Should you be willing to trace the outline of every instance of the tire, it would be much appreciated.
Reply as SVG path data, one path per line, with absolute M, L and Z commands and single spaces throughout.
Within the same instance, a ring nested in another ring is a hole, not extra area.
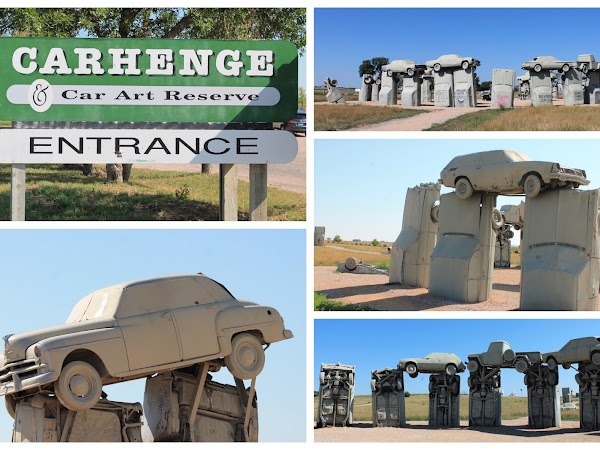
M 509 230 L 505 235 L 507 239 L 512 239 L 514 236 L 514 232 L 511 230 Z
M 472 378 L 473 377 L 468 377 L 467 383 L 469 387 L 469 388 L 473 388 L 475 384 Z
M 524 377 L 524 384 L 529 387 L 529 378 L 526 374 Z
M 354 385 L 354 375 L 353 373 L 349 373 L 348 378 L 349 385 Z
M 403 389 L 403 385 L 402 380 L 398 379 L 396 379 L 396 388 L 398 391 L 402 391 Z
M 462 177 L 457 180 L 455 184 L 455 193 L 459 198 L 464 200 L 470 198 L 473 194 L 473 188 L 468 178 Z
M 583 64 L 581 67 L 581 71 L 585 74 L 587 74 L 589 70 L 589 68 L 587 64 Z M 589 82 L 589 79 L 588 80 Z
M 513 226 L 516 231 L 519 231 L 521 228 L 521 226 L 517 224 L 513 225 Z
M 575 379 L 576 383 L 581 387 L 585 386 L 586 382 L 582 380 L 581 374 L 577 373 L 579 374 L 576 374 Z
M 571 365 L 566 363 L 563 363 L 562 366 L 563 369 L 567 370 L 571 368 Z
M 548 384 L 551 386 L 556 386 L 558 383 L 558 372 L 552 371 L 551 370 L 548 374 Z
M 552 371 L 556 371 L 558 368 L 558 364 L 555 358 L 553 357 L 548 357 L 547 362 L 548 368 Z
M 439 63 L 435 63 L 433 67 L 433 69 L 435 72 L 439 72 L 441 69 L 441 65 Z
M 415 73 L 413 69 L 408 69 L 407 72 L 408 76 L 412 77 L 414 74 Z
M 405 367 L 405 371 L 412 377 L 418 373 L 418 371 L 417 367 L 415 363 L 410 362 L 408 363 L 407 363 Z
M 476 372 L 479 370 L 480 366 L 478 361 L 474 360 L 470 360 L 467 365 L 467 369 L 471 372 Z
M 564 64 L 561 69 L 565 73 L 569 71 L 570 69 L 570 65 L 568 64 Z
M 454 381 L 451 386 L 451 390 L 452 394 L 456 396 L 457 395 L 459 394 L 459 383 L 455 381 Z
M 501 213 L 497 208 L 493 208 L 492 215 L 492 228 L 497 230 L 498 229 L 502 228 L 504 224 L 504 219 Z
M 439 222 L 439 215 L 440 209 L 439 205 L 436 205 L 432 207 L 430 216 L 433 223 L 438 224 Z
M 428 388 L 428 392 L 431 393 L 433 393 L 435 387 L 435 383 L 433 382 L 429 382 Z
M 465 61 L 462 62 L 461 66 L 463 70 L 467 70 L 469 66 L 469 62 L 465 60 Z
M 372 84 L 373 82 L 373 77 L 371 76 L 369 76 L 364 79 L 365 84 Z
M 515 369 L 520 373 L 526 373 L 526 372 L 529 367 L 529 366 L 528 362 L 524 359 L 518 359 L 515 364 Z
M 492 386 L 495 390 L 496 389 L 500 387 L 500 382 L 498 376 L 493 376 L 492 379 Z
M 591 354 L 591 361 L 594 365 L 599 366 L 600 366 L 600 352 L 596 351 Z
M 542 66 L 540 64 L 536 64 L 534 67 L 534 71 L 537 73 L 541 72 L 542 70 Z
M 456 365 L 452 364 L 449 364 L 445 367 L 445 371 L 446 375 L 451 376 L 456 375 L 457 371 L 457 369 Z
M 381 80 L 382 79 L 378 78 L 375 80 L 375 84 L 379 86 L 380 84 L 381 86 Z
M 358 262 L 356 258 L 354 257 L 350 257 L 348 258 L 347 258 L 344 265 L 346 269 L 350 271 L 354 271 L 357 267 L 358 266 Z
M 514 361 L 516 357 L 516 352 L 515 354 L 514 350 L 509 348 L 510 349 L 505 350 L 505 351 L 502 356 L 504 361 L 509 362 L 509 363 Z
M 231 353 L 225 357 L 225 364 L 234 377 L 244 380 L 248 380 L 257 376 L 263 369 L 265 361 L 264 351 L 262 345 L 256 336 L 249 333 L 242 333 L 235 336 L 232 340 L 232 346 Z
M 16 409 L 16 400 L 14 396 L 9 394 L 5 396 L 5 403 L 6 409 L 9 415 L 12 419 L 15 419 L 16 415 L 15 413 Z
M 388 69 L 387 72 L 387 76 L 389 77 L 393 77 L 393 71 L 390 69 Z
M 70 410 L 77 411 L 81 411 L 89 409 L 96 405 L 100 399 L 103 385 L 100 376 L 94 367 L 87 363 L 82 361 L 74 361 L 64 366 L 58 379 L 54 384 L 54 388 L 56 396 L 62 405 Z
M 338 80 L 334 79 L 335 80 L 330 80 L 330 82 L 331 86 L 336 87 L 338 82 Z
M 376 390 L 376 380 L 372 379 L 371 382 L 371 388 L 372 392 L 375 392 Z
M 325 382 L 325 374 L 324 372 L 320 372 L 319 381 L 320 379 L 320 383 L 322 386 Z
M 529 174 L 525 179 L 523 185 L 524 192 L 527 197 L 531 198 L 536 197 L 540 193 L 542 186 L 542 182 L 539 176 L 535 174 Z

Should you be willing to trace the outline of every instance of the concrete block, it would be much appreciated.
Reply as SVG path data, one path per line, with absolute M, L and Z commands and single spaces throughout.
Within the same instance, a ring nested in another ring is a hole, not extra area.
M 319 395 L 319 402 L 317 412 L 317 428 L 328 426 L 351 426 L 353 422 L 354 388 L 355 378 L 355 366 L 338 364 L 321 364 Z
M 494 69 L 492 79 L 492 108 L 512 108 L 514 105 L 514 89 L 516 72 L 514 70 L 506 69 Z
M 415 73 L 412 77 L 407 75 L 403 77 L 403 87 L 401 97 L 401 104 L 404 106 L 421 106 L 421 79 L 419 74 Z
M 386 66 L 383 66 L 383 69 L 381 81 L 381 87 L 379 93 L 379 103 L 382 105 L 397 105 L 398 83 L 398 78 L 393 75 L 391 76 L 387 74 Z
M 525 232 L 521 247 L 522 270 L 521 275 L 521 310 L 597 310 L 600 269 L 598 233 L 598 212 L 600 203 L 598 190 L 582 191 L 574 189 L 559 189 L 542 192 L 536 197 L 526 199 L 524 223 Z
M 496 195 L 475 193 L 472 197 L 464 200 L 458 198 L 454 192 L 440 196 L 440 217 L 437 242 L 431 256 L 429 287 L 429 293 L 460 302 L 475 303 L 487 300 L 491 296 L 494 242 L 495 235 L 492 231 L 492 216 Z
M 530 71 L 530 85 L 532 106 L 552 105 L 552 82 L 550 72 L 549 70 L 543 70 L 539 72 Z
M 378 76 L 374 78 L 374 82 L 373 80 L 372 88 L 371 101 L 378 102 L 379 102 L 379 95 L 381 82 L 381 78 Z
M 564 105 L 569 106 L 580 105 L 584 104 L 584 92 L 582 76 L 582 71 L 572 68 L 562 75 L 563 85 L 563 91 Z
M 454 106 L 454 87 L 453 70 L 449 69 L 440 69 L 440 71 L 434 73 L 434 101 L 436 107 L 449 107 Z
M 364 74 L 362 78 L 362 82 L 361 87 L 359 94 L 359 101 L 362 102 L 371 101 L 373 81 L 373 75 L 368 74 Z
M 406 427 L 406 422 L 403 371 L 396 369 L 386 368 L 372 371 L 371 383 L 372 397 L 372 416 L 373 426 L 382 427 Z
M 465 69 L 461 68 L 454 69 L 453 77 L 454 81 L 454 106 L 459 107 L 475 107 L 477 103 L 476 95 L 475 74 L 475 66 L 469 66 Z
M 441 185 L 430 183 L 407 189 L 403 218 L 402 229 L 393 245 L 390 263 L 389 283 L 399 283 L 417 287 L 428 287 L 429 283 L 430 257 L 437 240 L 439 206 L 436 205 L 440 198 Z
M 315 226 L 314 235 L 314 246 L 324 246 L 325 238 L 325 227 L 317 226 Z

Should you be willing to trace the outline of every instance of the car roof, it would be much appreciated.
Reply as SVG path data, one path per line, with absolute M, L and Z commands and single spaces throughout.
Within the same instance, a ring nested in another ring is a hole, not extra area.
M 500 157 L 505 158 L 509 161 L 532 161 L 529 157 L 521 153 L 510 150 L 491 150 L 489 151 L 479 152 L 457 156 L 451 160 L 449 164 L 445 167 L 454 167 L 475 164 L 482 162 L 497 160 Z

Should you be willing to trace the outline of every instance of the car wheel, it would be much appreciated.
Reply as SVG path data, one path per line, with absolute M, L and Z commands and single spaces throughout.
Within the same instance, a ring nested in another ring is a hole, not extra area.
M 434 382 L 430 382 L 428 386 L 428 391 L 429 393 L 433 393 L 434 392 L 435 384 Z
M 513 349 L 508 348 L 503 354 L 503 359 L 505 362 L 509 362 L 509 363 L 515 360 L 516 356 L 516 354 Z
M 372 379 L 371 382 L 371 388 L 372 392 L 375 392 L 376 390 L 376 380 Z
M 409 375 L 410 376 L 414 378 L 417 374 L 418 372 L 416 364 L 411 362 L 412 363 L 408 363 L 405 368 L 406 371 Z
M 54 384 L 55 393 L 57 398 L 63 406 L 70 410 L 77 411 L 81 411 L 89 409 L 96 405 L 100 399 L 102 392 L 102 382 L 98 373 L 94 367 L 87 363 L 82 361 L 73 361 L 65 366 L 62 370 L 58 379 Z
M 396 388 L 398 391 L 402 391 L 403 389 L 403 384 L 401 380 L 399 379 L 397 379 L 396 382 Z
M 505 235 L 507 239 L 512 239 L 514 236 L 514 232 L 511 230 L 509 230 Z
M 541 180 L 538 175 L 534 174 L 529 174 L 526 178 L 524 182 L 524 192 L 527 197 L 532 198 L 537 196 L 541 190 L 542 184 Z
M 542 71 L 542 66 L 540 64 L 536 64 L 534 67 L 534 71 L 538 73 Z
M 567 72 L 571 69 L 570 68 L 569 64 L 564 64 L 562 67 L 562 71 L 566 73 Z
M 461 66 L 463 70 L 467 70 L 469 66 L 469 62 L 465 60 L 465 61 L 462 62 Z
M 467 199 L 471 197 L 474 191 L 472 185 L 468 179 L 463 177 L 457 180 L 455 184 L 455 191 L 457 196 L 461 199 Z
M 475 385 L 474 381 L 472 377 L 468 377 L 467 383 L 469 387 L 469 388 L 473 388 Z
M 348 270 L 353 271 L 357 268 L 358 264 L 358 262 L 356 258 L 354 257 L 350 257 L 348 258 L 347 258 L 344 264 L 345 268 Z
M 562 366 L 563 369 L 567 370 L 571 368 L 571 365 L 567 363 L 563 363 Z
M 247 333 L 242 333 L 235 336 L 232 341 L 232 349 L 230 354 L 225 357 L 225 364 L 234 377 L 247 380 L 255 377 L 262 371 L 265 360 L 264 350 L 258 338 L 251 334 Z
M 321 372 L 319 378 L 321 386 L 322 385 L 325 383 L 325 373 L 323 372 Z
M 594 365 L 599 366 L 600 366 L 600 352 L 596 351 L 591 354 L 591 360 Z
M 589 70 L 589 67 L 585 64 L 584 63 L 581 67 L 581 71 L 585 74 L 587 74 Z M 589 79 L 588 80 L 589 82 Z
M 16 415 L 15 413 L 16 409 L 16 399 L 14 396 L 9 394 L 5 396 L 5 403 L 6 409 L 9 415 L 12 419 L 15 419 Z
M 353 373 L 349 373 L 348 377 L 349 383 L 350 385 L 354 385 L 354 375 Z
M 372 76 L 367 76 L 366 78 L 365 76 L 364 82 L 365 80 L 365 84 L 371 84 L 373 83 L 373 79 Z
M 500 381 L 498 377 L 499 376 L 493 376 L 492 379 L 492 386 L 495 390 L 496 389 L 500 387 Z
M 521 228 L 521 226 L 516 224 L 514 225 L 513 226 L 516 231 L 519 231 Z
M 529 365 L 527 361 L 523 359 L 520 359 L 516 361 L 515 365 L 515 369 L 520 373 L 525 373 L 527 370 L 529 366 Z
M 558 364 L 555 358 L 553 357 L 549 357 L 547 360 L 547 364 L 549 369 L 552 371 L 556 371 L 558 368 Z
M 431 210 L 431 214 L 430 216 L 433 223 L 438 224 L 439 222 L 439 213 L 440 209 L 439 205 L 435 205 Z
M 452 364 L 448 364 L 445 368 L 445 372 L 448 376 L 452 376 L 456 374 L 457 370 L 457 369 L 456 365 Z
M 492 228 L 497 230 L 498 229 L 502 228 L 504 224 L 504 219 L 501 213 L 497 208 L 493 208 L 492 215 Z
M 412 77 L 414 74 L 415 73 L 413 69 L 408 69 L 407 72 L 408 76 Z
M 582 380 L 581 374 L 577 373 L 579 374 L 576 374 L 575 379 L 576 383 L 581 387 L 585 386 L 586 382 Z
M 441 65 L 439 63 L 435 63 L 433 67 L 433 68 L 435 72 L 439 72 L 441 69 Z
M 479 370 L 480 365 L 479 365 L 478 361 L 474 360 L 470 360 L 467 365 L 467 369 L 471 372 L 475 372 Z
M 452 394 L 456 396 L 457 395 L 459 394 L 459 383 L 456 381 L 454 381 L 451 386 L 451 390 Z
M 393 71 L 390 69 L 388 69 L 387 72 L 387 76 L 389 77 L 393 77 Z
M 554 371 L 550 371 L 548 374 L 548 384 L 551 386 L 556 386 L 558 383 L 558 373 Z

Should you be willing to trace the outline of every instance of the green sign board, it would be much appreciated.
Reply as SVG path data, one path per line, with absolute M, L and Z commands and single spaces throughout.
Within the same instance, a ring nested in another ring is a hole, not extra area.
M 297 109 L 298 69 L 296 48 L 286 41 L 225 41 L 203 40 L 55 38 L 10 38 L 0 38 L 0 120 L 27 121 L 76 121 L 163 122 L 262 122 L 285 121 L 293 117 Z

